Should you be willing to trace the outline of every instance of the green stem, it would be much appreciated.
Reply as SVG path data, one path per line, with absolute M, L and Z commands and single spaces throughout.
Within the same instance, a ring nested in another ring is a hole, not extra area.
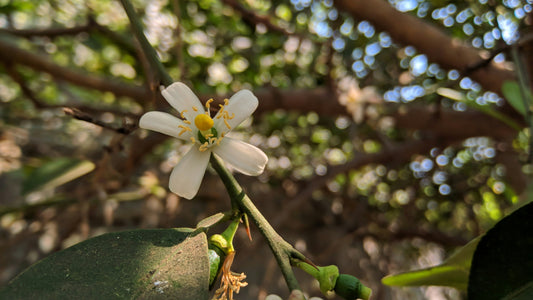
M 172 78 L 168 74 L 159 59 L 157 54 L 155 50 L 148 41 L 143 31 L 143 26 L 140 20 L 137 15 L 133 6 L 129 0 L 120 0 L 129 19 L 132 29 L 151 65 L 156 71 L 162 83 L 167 86 L 173 83 Z
M 266 240 L 274 255 L 287 284 L 290 290 L 300 289 L 298 283 L 291 266 L 291 258 L 298 258 L 304 261 L 305 257 L 297 251 L 276 232 L 244 192 L 241 187 L 233 176 L 222 164 L 216 157 L 211 156 L 211 164 L 221 178 L 227 190 L 232 201 L 235 201 L 242 212 L 246 213 Z
M 234 237 L 239 225 L 239 219 L 232 221 L 225 231 L 220 235 L 229 243 L 228 247 L 228 251 L 232 252 L 235 251 L 233 245 L 233 241 Z
M 292 264 L 301 269 L 310 275 L 316 278 L 317 278 L 320 272 L 320 271 L 319 267 L 316 267 L 309 264 L 303 261 L 298 261 Z

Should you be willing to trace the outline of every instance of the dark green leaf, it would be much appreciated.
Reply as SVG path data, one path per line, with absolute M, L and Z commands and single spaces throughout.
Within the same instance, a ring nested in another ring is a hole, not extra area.
M 0 299 L 82 299 L 192 299 L 208 299 L 209 268 L 206 236 L 202 233 L 192 235 L 190 229 L 154 229 L 152 230 L 137 230 L 105 234 L 88 240 L 52 255 L 35 264 L 12 280 L 7 287 L 0 291 Z
M 485 300 L 496 299 L 533 299 L 533 223 L 532 219 L 533 213 L 533 203 L 529 203 L 497 223 L 481 240 L 474 254 L 469 280 L 468 295 L 471 300 L 481 299 Z

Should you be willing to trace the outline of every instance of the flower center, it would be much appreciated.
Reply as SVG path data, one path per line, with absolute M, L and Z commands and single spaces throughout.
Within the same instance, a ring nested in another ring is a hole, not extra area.
M 206 131 L 212 128 L 214 124 L 214 122 L 212 118 L 209 115 L 205 114 L 200 114 L 196 116 L 194 120 L 195 126 L 201 131 Z

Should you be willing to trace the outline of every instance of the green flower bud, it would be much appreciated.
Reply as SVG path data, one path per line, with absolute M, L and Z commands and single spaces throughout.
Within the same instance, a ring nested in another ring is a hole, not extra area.
M 340 274 L 337 279 L 336 284 L 334 288 L 335 293 L 340 296 L 347 300 L 352 300 L 359 299 L 368 300 L 370 297 L 372 292 L 371 289 L 365 286 L 355 277 L 351 275 L 344 274 Z
M 212 289 L 220 272 L 222 266 L 227 253 L 222 249 L 227 249 L 228 245 L 227 241 L 223 236 L 219 234 L 215 234 L 209 238 L 208 249 L 208 256 L 210 273 L 209 280 L 209 289 Z
M 211 246 L 215 246 L 217 247 L 225 253 L 227 253 L 226 249 L 228 249 L 228 241 L 221 235 L 219 234 L 215 234 L 210 237 L 209 238 L 209 248 L 211 248 Z

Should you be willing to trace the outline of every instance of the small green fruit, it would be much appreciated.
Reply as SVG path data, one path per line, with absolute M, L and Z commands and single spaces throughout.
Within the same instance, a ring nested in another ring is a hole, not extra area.
M 219 235 L 214 235 L 209 239 L 208 250 L 208 255 L 210 272 L 209 283 L 209 288 L 212 289 L 220 272 L 223 262 L 227 254 L 221 249 L 221 245 L 223 247 L 227 244 L 226 240 Z
M 344 274 L 340 274 L 337 279 L 336 284 L 334 288 L 335 293 L 340 296 L 347 300 L 352 300 L 359 299 L 368 300 L 370 297 L 372 292 L 371 289 L 365 286 L 355 277 L 351 275 Z

